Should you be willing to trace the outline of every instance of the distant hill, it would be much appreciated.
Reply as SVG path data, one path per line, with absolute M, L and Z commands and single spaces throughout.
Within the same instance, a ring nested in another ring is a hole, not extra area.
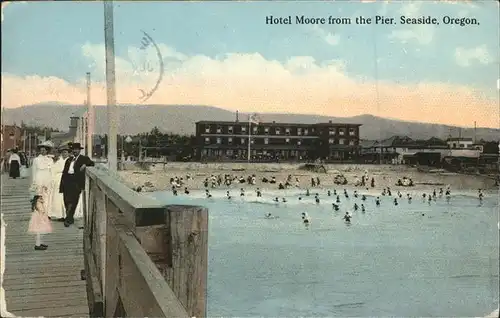
M 235 120 L 236 116 L 234 112 L 211 106 L 191 105 L 118 105 L 120 121 L 120 131 L 129 134 L 134 134 L 149 131 L 155 126 L 159 127 L 164 132 L 170 132 L 182 134 L 194 134 L 195 128 L 195 122 L 202 120 L 219 120 L 228 121 Z M 300 114 L 265 114 L 259 114 L 263 121 L 307 123 L 327 122 L 330 120 L 341 123 L 358 123 L 363 125 L 360 130 L 362 139 L 371 139 L 388 138 L 394 135 L 406 135 L 414 139 L 427 139 L 432 137 L 447 138 L 451 132 L 454 137 L 458 137 L 458 128 L 452 126 L 402 121 L 377 117 L 372 115 L 363 115 L 345 118 Z M 66 105 L 54 103 L 46 103 L 26 106 L 13 109 L 4 109 L 3 118 L 4 124 L 20 124 L 22 120 L 27 124 L 37 124 L 57 128 L 64 131 L 68 130 L 69 117 L 73 115 L 81 116 L 86 109 L 80 105 Z M 106 133 L 107 115 L 105 106 L 95 106 L 96 118 L 96 133 L 102 134 Z M 477 140 L 483 139 L 488 140 L 498 140 L 500 129 L 477 128 L 476 133 Z M 475 129 L 469 128 L 461 128 L 462 137 L 473 137 Z M 247 118 L 245 114 L 240 114 L 240 120 L 244 122 Z

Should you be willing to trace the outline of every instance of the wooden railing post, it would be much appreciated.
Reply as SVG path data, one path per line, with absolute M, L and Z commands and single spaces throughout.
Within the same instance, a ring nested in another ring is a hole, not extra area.
M 166 259 L 166 267 L 165 278 L 173 291 L 190 316 L 195 317 L 206 317 L 206 299 L 208 256 L 208 209 L 196 206 L 172 205 L 167 207 L 166 212 L 166 234 L 164 238 L 167 252 Z
M 89 312 L 91 317 L 110 317 L 145 316 L 186 318 L 206 316 L 206 298 L 208 251 L 208 212 L 205 208 L 194 206 L 166 206 L 157 200 L 134 192 L 105 171 L 92 168 L 87 169 L 88 185 L 85 190 L 88 200 L 86 205 L 84 235 L 85 270 L 83 275 L 87 282 L 87 293 L 89 301 Z

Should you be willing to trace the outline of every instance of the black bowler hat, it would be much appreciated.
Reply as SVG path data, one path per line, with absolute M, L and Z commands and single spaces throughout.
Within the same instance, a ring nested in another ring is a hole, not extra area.
M 83 148 L 80 143 L 73 143 L 68 146 L 70 146 L 72 150 L 79 150 L 83 149 Z

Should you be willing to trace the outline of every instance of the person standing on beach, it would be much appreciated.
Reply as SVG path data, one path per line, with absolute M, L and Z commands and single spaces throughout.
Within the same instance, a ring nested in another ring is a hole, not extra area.
M 83 149 L 79 143 L 72 143 L 70 146 L 74 156 L 68 158 L 65 162 L 64 169 L 62 174 L 59 192 L 63 194 L 64 202 L 66 210 L 66 217 L 64 223 L 65 227 L 68 227 L 72 224 L 74 224 L 74 217 L 79 201 L 81 193 L 85 186 L 85 168 L 88 166 L 95 166 L 94 162 L 88 157 L 81 154 L 81 150 Z

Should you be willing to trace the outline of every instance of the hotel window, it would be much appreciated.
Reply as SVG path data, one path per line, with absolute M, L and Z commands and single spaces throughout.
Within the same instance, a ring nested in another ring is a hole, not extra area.
M 253 129 L 253 133 L 256 134 L 258 131 L 258 127 L 255 127 L 254 125 Z
M 353 128 L 349 128 L 349 134 L 350 136 L 354 136 L 355 134 L 355 129 Z
M 241 127 L 241 132 L 244 133 L 246 133 L 246 127 L 244 126 Z
M 288 145 L 290 143 L 290 139 L 288 138 L 286 138 L 285 141 Z
M 228 129 L 228 133 L 231 134 L 233 133 L 233 126 L 229 126 Z
M 210 133 L 210 126 L 205 126 L 205 133 Z
M 297 135 L 302 135 L 302 128 L 297 128 Z
M 208 138 L 205 138 L 205 144 L 210 144 L 210 138 L 206 137 Z
M 329 138 L 329 144 L 334 144 L 334 139 L 333 138 Z
M 329 128 L 329 135 L 335 135 L 336 133 L 336 129 L 334 128 Z
M 221 133 L 222 131 L 222 127 L 218 126 L 220 127 L 217 127 L 217 133 Z
M 221 138 L 217 138 L 217 144 L 221 144 L 222 142 Z
M 355 145 L 355 141 L 354 140 L 350 140 L 349 143 L 349 145 L 352 145 L 350 146 Z
M 304 135 L 308 135 L 308 129 L 304 129 Z
M 343 136 L 345 134 L 345 130 L 346 129 L 342 128 L 340 129 L 339 130 L 339 135 Z
M 288 135 L 290 135 L 290 128 L 286 128 L 285 130 L 285 134 Z
M 275 134 L 278 135 L 280 135 L 280 131 L 281 133 L 280 128 L 276 128 L 275 130 Z
M 226 155 L 231 156 L 233 155 L 233 150 L 229 149 L 230 150 L 226 150 Z
M 241 144 L 245 144 L 245 139 L 243 138 L 241 138 L 240 141 Z
M 265 127 L 264 130 L 265 134 L 269 134 L 269 127 Z
M 264 139 L 264 144 L 267 144 L 265 145 L 269 144 L 269 139 L 267 138 Z
M 343 139 L 339 139 L 339 143 L 340 145 L 344 145 L 345 144 L 345 140 Z
M 233 138 L 228 138 L 228 143 L 230 146 L 233 142 Z

